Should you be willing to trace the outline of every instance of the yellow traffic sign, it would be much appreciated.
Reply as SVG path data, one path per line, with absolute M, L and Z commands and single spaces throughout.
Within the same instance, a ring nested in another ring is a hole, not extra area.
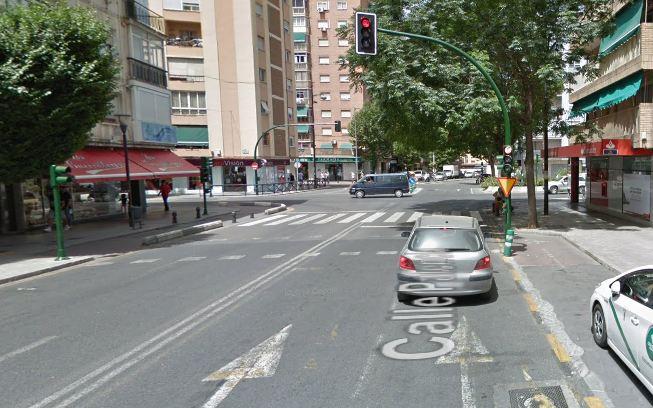
M 516 183 L 518 181 L 514 178 L 511 178 L 501 177 L 497 179 L 503 192 L 506 197 L 511 195 L 510 194 L 512 189 Z

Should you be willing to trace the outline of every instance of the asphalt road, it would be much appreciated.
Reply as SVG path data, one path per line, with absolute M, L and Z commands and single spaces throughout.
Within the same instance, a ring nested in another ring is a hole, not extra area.
M 437 407 L 601 407 L 645 407 L 653 400 L 611 354 L 594 346 L 590 335 L 587 302 L 595 284 L 611 274 L 565 242 L 549 237 L 518 237 L 518 254 L 510 261 L 499 255 L 499 243 L 490 238 L 497 291 L 491 300 L 440 298 L 436 304 L 397 304 L 394 289 L 397 255 L 405 240 L 401 235 L 420 213 L 476 215 L 489 233 L 497 230 L 497 220 L 489 213 L 490 196 L 464 180 L 419 185 L 421 190 L 413 197 L 350 199 L 345 189 L 307 193 L 283 214 L 249 219 L 163 246 L 141 250 L 0 287 L 0 407 L 16 408 L 33 407 Z M 415 322 L 436 322 L 437 335 L 429 333 Z

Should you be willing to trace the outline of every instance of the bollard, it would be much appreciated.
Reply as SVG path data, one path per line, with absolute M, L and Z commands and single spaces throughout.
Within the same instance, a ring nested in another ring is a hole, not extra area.
M 200 212 L 200 207 L 196 207 L 196 218 L 199 219 L 201 217 Z
M 175 224 L 177 223 L 177 213 L 178 212 L 174 211 L 172 213 L 172 223 Z
M 514 231 L 513 229 L 509 229 L 506 231 L 506 235 L 504 249 L 503 255 L 506 256 L 511 256 L 512 254 L 512 248 L 514 236 Z
M 232 216 L 232 223 L 236 223 L 237 221 L 236 219 L 238 211 L 233 211 L 231 212 Z
M 250 218 L 254 218 L 254 214 L 253 211 L 250 215 Z

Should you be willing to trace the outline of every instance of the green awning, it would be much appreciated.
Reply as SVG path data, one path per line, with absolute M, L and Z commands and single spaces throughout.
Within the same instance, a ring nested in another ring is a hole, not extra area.
M 350 143 L 341 143 L 340 146 L 340 148 L 345 149 L 349 149 L 353 148 L 353 145 Z
M 309 125 L 300 125 L 296 127 L 298 133 L 309 133 Z
M 306 34 L 304 33 L 293 33 L 293 36 L 294 42 L 306 42 Z
M 326 149 L 330 149 L 333 148 L 332 144 L 330 143 L 321 143 L 320 146 L 320 148 Z
M 643 6 L 643 0 L 635 0 L 632 4 L 620 10 L 615 17 L 615 29 L 613 33 L 601 39 L 599 51 L 599 57 L 603 57 L 607 55 L 634 36 L 639 30 L 641 22 Z
M 574 103 L 571 113 L 572 117 L 588 113 L 593 111 L 605 109 L 618 104 L 636 95 L 641 86 L 644 71 L 640 71 L 615 83 L 592 94 Z
M 304 106 L 305 107 L 297 107 L 297 117 L 299 118 L 303 118 L 308 117 L 308 107 Z
M 177 142 L 178 146 L 179 145 L 204 146 L 208 146 L 208 128 L 204 126 L 176 126 Z

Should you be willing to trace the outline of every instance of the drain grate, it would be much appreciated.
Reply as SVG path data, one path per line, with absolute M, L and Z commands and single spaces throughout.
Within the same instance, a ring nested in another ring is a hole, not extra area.
M 561 386 L 543 386 L 545 387 L 516 389 L 509 390 L 510 402 L 510 408 L 569 408 L 562 390 Z

